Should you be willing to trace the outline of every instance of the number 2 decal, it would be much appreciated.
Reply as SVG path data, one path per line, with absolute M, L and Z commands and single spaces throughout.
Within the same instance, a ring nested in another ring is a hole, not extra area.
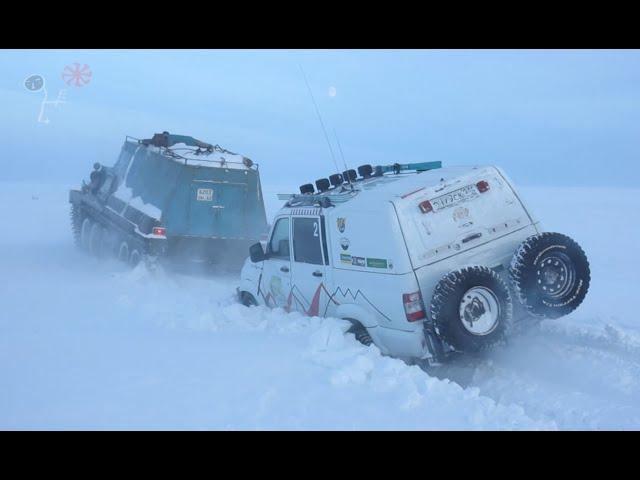
M 318 231 L 318 224 L 319 223 L 315 222 L 313 224 L 314 231 L 313 235 L 314 237 L 318 237 L 319 236 Z

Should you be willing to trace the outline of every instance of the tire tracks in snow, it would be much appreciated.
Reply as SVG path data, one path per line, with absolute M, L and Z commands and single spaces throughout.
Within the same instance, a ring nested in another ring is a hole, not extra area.
M 635 337 L 611 325 L 605 325 L 600 328 L 575 325 L 563 320 L 549 320 L 511 339 L 507 345 L 501 346 L 477 359 L 464 358 L 431 373 L 441 378 L 448 378 L 467 388 L 478 388 L 481 393 L 500 403 L 519 405 L 533 419 L 555 422 L 561 429 L 609 429 L 640 428 L 640 344 Z

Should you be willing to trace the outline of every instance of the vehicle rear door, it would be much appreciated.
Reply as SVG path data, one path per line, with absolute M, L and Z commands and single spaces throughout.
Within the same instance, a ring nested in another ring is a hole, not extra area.
M 465 174 L 437 187 L 426 188 L 414 194 L 402 197 L 394 201 L 414 268 L 436 263 L 453 256 L 459 255 L 499 238 L 506 236 L 531 225 L 532 221 L 530 217 L 510 185 L 494 167 L 485 167 Z
M 243 238 L 247 235 L 245 208 L 247 185 L 242 183 L 238 183 L 196 179 L 191 183 L 189 221 L 189 234 L 200 236 L 212 236 L 226 238 Z

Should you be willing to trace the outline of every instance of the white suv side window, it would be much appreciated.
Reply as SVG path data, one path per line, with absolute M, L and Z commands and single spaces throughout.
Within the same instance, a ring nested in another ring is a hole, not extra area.
M 295 262 L 305 263 L 319 265 L 323 265 L 324 261 L 322 253 L 321 243 L 320 222 L 318 218 L 293 218 L 293 236 L 294 258 Z
M 268 246 L 268 250 L 267 254 L 274 258 L 289 259 L 290 257 L 289 242 L 289 218 L 280 218 L 277 222 L 274 228 L 272 236 Z

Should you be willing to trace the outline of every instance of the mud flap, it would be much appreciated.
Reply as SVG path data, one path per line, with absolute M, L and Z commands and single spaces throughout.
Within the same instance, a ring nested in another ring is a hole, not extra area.
M 443 343 L 436 331 L 433 322 L 427 320 L 424 324 L 424 328 L 425 340 L 426 340 L 428 349 L 433 357 L 429 361 L 429 365 L 434 366 L 441 365 L 445 360 L 445 351 Z

